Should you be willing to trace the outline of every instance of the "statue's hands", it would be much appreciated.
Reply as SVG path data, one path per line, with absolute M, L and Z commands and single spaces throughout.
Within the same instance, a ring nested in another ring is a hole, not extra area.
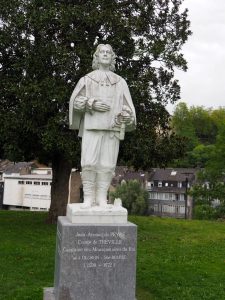
M 92 106 L 93 108 L 93 110 L 101 112 L 105 112 L 110 110 L 110 106 L 106 104 L 100 100 L 95 100 Z
M 123 112 L 122 111 L 120 118 L 121 118 L 121 122 L 125 123 L 126 124 L 130 124 L 132 121 L 132 116 L 130 114 Z
M 134 117 L 132 112 L 130 108 L 126 105 L 123 105 L 121 113 L 118 114 L 115 119 L 115 123 L 118 125 L 124 124 L 128 125 L 132 123 L 134 121 Z

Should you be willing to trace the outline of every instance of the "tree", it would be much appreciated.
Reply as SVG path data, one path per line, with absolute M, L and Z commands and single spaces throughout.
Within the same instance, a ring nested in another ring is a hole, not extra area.
M 186 137 L 189 141 L 189 150 L 192 149 L 199 144 L 203 144 L 206 145 L 215 143 L 217 132 L 217 127 L 216 112 L 213 119 L 213 109 L 207 109 L 202 106 L 191 106 L 189 109 L 186 104 L 187 103 L 181 102 L 176 107 L 172 118 L 171 123 L 175 131 L 178 135 Z
M 207 109 L 202 106 L 191 106 L 189 112 L 190 110 L 190 115 L 191 121 L 195 129 L 195 132 L 199 142 L 206 145 L 215 143 L 217 132 L 217 127 L 213 119 L 212 118 L 212 109 Z
M 189 108 L 187 107 L 186 103 L 182 102 L 180 102 L 176 107 L 172 117 L 171 119 L 171 123 L 172 127 L 178 136 L 185 137 L 188 144 L 187 149 L 189 151 L 193 149 L 198 143 L 198 139 L 196 133 L 196 132 L 192 119 Z
M 195 202 L 200 205 L 206 205 L 211 206 L 214 200 L 217 199 L 220 201 L 220 205 L 224 209 L 220 212 L 224 215 L 225 197 L 225 160 L 224 156 L 225 150 L 225 120 L 221 120 L 216 142 L 213 146 L 213 150 L 208 153 L 209 155 L 206 163 L 205 164 L 205 168 L 198 175 L 198 180 L 197 184 L 195 184 L 191 190 L 191 195 L 195 198 Z
M 68 130 L 68 100 L 78 79 L 91 70 L 92 54 L 97 43 L 110 43 L 117 52 L 117 73 L 128 81 L 138 116 L 138 125 L 135 134 L 130 134 L 122 146 L 120 158 L 138 167 L 146 168 L 153 164 L 164 165 L 170 160 L 180 154 L 180 149 L 171 146 L 180 143 L 177 137 L 170 134 L 168 121 L 169 115 L 163 106 L 167 103 L 176 101 L 179 97 L 180 88 L 174 77 L 174 66 L 186 70 L 186 62 L 181 52 L 181 48 L 190 34 L 186 10 L 180 12 L 181 0 L 154 1 L 84 0 L 80 1 L 62 0 L 53 1 L 47 0 L 13 0 L 9 2 L 1 0 L 0 24 L 0 71 L 1 99 L 0 116 L 2 125 L 0 129 L 2 151 L 1 155 L 15 160 L 37 158 L 51 164 L 53 169 L 52 199 L 48 222 L 54 222 L 58 215 L 65 214 L 68 190 L 68 180 L 72 164 L 79 166 L 80 142 L 75 133 Z M 171 145 L 167 152 L 168 156 L 164 156 L 164 145 Z
M 223 126 L 225 118 L 225 108 L 221 107 L 219 108 L 214 110 L 213 109 L 211 113 L 211 117 L 214 123 L 217 127 L 218 128 L 220 128 L 220 126 Z
M 210 179 L 224 181 L 225 175 L 225 159 L 224 155 L 225 151 L 225 121 L 224 119 L 222 124 L 221 122 L 219 129 L 218 128 L 218 133 L 215 145 L 215 149 L 212 153 L 210 158 L 206 165 L 206 170 L 208 175 Z
M 187 157 L 188 155 L 189 168 L 190 166 L 193 167 L 204 168 L 210 159 L 215 150 L 215 145 L 208 145 L 200 144 L 196 146 L 192 151 L 188 152 Z
M 117 187 L 115 191 L 111 193 L 111 197 L 114 199 L 119 198 L 122 200 L 123 206 L 124 207 L 128 210 L 128 213 L 138 215 L 146 215 L 148 210 L 148 193 L 146 189 L 142 188 L 141 183 L 136 180 L 131 180 L 126 183 L 123 183 Z
M 224 121 L 225 114 L 225 110 L 222 108 L 215 110 L 205 108 L 201 106 L 191 106 L 189 109 L 186 104 L 182 102 L 177 105 L 173 115 L 171 119 L 171 123 L 173 128 L 177 135 L 186 138 L 187 146 L 187 150 L 184 157 L 180 160 L 174 161 L 174 166 L 189 167 L 205 167 L 215 151 L 216 147 L 216 142 L 221 127 Z

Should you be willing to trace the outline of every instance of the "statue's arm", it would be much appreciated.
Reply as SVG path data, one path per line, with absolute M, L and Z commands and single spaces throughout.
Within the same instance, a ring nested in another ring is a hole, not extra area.
M 74 99 L 73 103 L 73 107 L 75 111 L 84 112 L 86 111 L 86 107 L 88 100 L 88 99 L 85 95 L 85 87 L 83 87 L 81 91 L 79 93 Z
M 124 121 L 126 124 L 126 131 L 131 131 L 135 129 L 136 125 L 136 114 L 132 99 L 130 93 L 128 86 L 125 80 L 123 78 L 123 92 L 124 90 L 123 97 L 123 108 L 122 113 L 124 116 Z M 124 114 L 123 112 L 124 110 Z
M 93 107 L 93 104 L 95 99 L 86 97 L 86 90 L 85 81 L 85 77 L 84 77 L 80 79 L 77 85 L 74 90 L 70 100 L 72 103 L 73 108 L 75 111 L 82 112 L 87 112 L 85 111 L 91 112 Z
M 70 105 L 74 111 L 82 113 L 88 112 L 92 114 L 95 111 L 104 112 L 110 110 L 110 106 L 101 101 L 100 99 L 96 99 L 92 97 L 87 97 L 86 94 L 86 90 L 85 77 L 84 77 L 82 78 L 81 78 L 74 90 L 70 99 Z

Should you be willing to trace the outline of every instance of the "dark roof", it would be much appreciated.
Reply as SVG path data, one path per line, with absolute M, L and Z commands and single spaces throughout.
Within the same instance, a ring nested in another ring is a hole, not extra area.
M 125 166 L 117 166 L 115 172 L 115 176 L 113 177 L 112 184 L 114 186 L 121 183 L 122 180 L 128 181 L 131 180 L 137 180 L 141 182 L 145 182 L 146 181 L 148 177 L 148 173 L 146 173 L 143 171 L 134 171 L 134 169 L 133 168 L 129 168 Z
M 124 174 L 123 179 L 126 180 L 144 180 L 146 179 L 146 175 L 145 173 L 133 172 L 128 172 Z
M 5 174 L 20 173 L 22 169 L 26 168 L 30 168 L 35 165 L 33 162 L 17 162 L 19 163 L 11 164 L 6 168 L 4 172 Z
M 163 169 L 161 168 L 157 168 L 150 174 L 149 179 L 151 181 L 177 181 L 181 182 L 186 180 L 187 177 L 190 180 L 188 181 L 193 181 L 198 170 L 200 169 L 188 168 L 167 168 Z
M 10 161 L 6 159 L 4 160 L 0 160 L 0 172 L 6 172 L 4 171 L 12 165 L 14 164 Z
M 115 171 L 115 176 L 123 175 L 124 174 L 129 171 L 129 168 L 126 166 L 116 166 Z

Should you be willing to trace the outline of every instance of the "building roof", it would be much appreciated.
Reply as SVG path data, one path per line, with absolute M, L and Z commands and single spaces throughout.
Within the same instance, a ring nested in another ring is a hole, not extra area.
M 148 176 L 148 174 L 142 170 L 136 171 L 135 172 L 133 168 L 129 168 L 126 166 L 117 166 L 115 170 L 115 176 L 114 176 L 111 184 L 114 186 L 115 186 L 121 183 L 121 181 L 125 180 L 126 181 L 132 180 L 136 180 L 143 183 L 144 182 L 147 180 Z
M 5 172 L 5 170 L 11 166 L 12 164 L 13 166 L 13 162 L 10 161 L 6 159 L 2 160 L 0 158 L 0 172 Z
M 30 169 L 28 168 L 34 167 L 36 166 L 34 162 L 19 162 L 17 163 L 13 163 L 9 164 L 9 165 L 4 171 L 5 174 L 12 174 L 17 173 L 15 174 L 20 174 L 21 171 L 27 168 Z
M 13 175 L 15 174 L 7 174 L 3 176 L 5 177 L 3 178 L 11 179 L 15 179 L 24 180 L 22 179 L 29 180 L 50 180 L 52 179 L 52 175 L 50 174 L 27 174 L 23 175 L 17 174 Z
M 166 169 L 160 168 L 156 168 L 158 169 L 154 169 L 152 173 L 149 176 L 149 180 L 152 181 L 175 181 L 182 182 L 186 180 L 187 177 L 189 182 L 194 180 L 195 178 L 196 172 L 197 174 L 198 169 L 190 168 L 164 168 Z

